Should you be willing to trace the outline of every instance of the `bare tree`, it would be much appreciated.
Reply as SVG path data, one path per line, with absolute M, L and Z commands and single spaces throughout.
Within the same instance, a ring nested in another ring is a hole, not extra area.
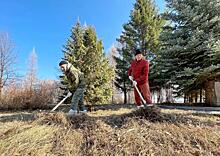
M 15 46 L 10 39 L 8 34 L 6 33 L 1 33 L 0 31 L 0 99 L 2 94 L 3 88 L 9 81 L 9 80 L 14 78 L 15 76 L 15 69 L 14 69 L 16 57 L 15 52 Z
M 28 69 L 26 77 L 26 82 L 25 82 L 27 87 L 28 87 L 30 91 L 34 88 L 35 83 L 37 83 L 37 56 L 35 50 L 35 48 L 33 48 L 32 52 L 31 52 L 29 57 L 28 60 Z
M 118 55 L 118 53 L 117 49 L 115 45 L 111 45 L 113 46 L 109 49 L 107 57 L 109 61 L 110 65 L 111 64 L 114 68 L 116 64 L 116 62 L 114 58 L 114 57 Z

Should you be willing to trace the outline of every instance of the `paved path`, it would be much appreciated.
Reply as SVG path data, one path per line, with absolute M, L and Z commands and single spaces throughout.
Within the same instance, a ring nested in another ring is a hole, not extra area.
M 197 113 L 208 114 L 213 114 L 220 115 L 220 107 L 203 107 L 187 106 L 178 106 L 158 105 L 160 108 L 165 109 L 174 109 L 185 110 L 189 110 Z

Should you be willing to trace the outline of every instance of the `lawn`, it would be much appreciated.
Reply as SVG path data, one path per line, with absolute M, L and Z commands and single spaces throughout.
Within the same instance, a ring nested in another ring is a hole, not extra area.
M 1 155 L 40 155 L 38 156 L 47 155 L 156 155 L 193 155 L 197 156 L 202 155 L 220 155 L 220 117 L 218 116 L 191 113 L 191 111 L 169 110 L 161 110 L 153 108 L 146 110 L 136 110 L 128 108 L 121 108 L 112 110 L 99 110 L 91 112 L 86 115 L 81 115 L 71 118 L 67 117 L 65 113 L 59 112 L 55 113 L 43 112 L 19 112 L 13 113 L 9 112 L 0 114 L 0 151 Z

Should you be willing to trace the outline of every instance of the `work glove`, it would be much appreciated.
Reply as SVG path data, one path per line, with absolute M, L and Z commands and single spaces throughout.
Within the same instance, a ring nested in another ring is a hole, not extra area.
M 129 78 L 132 82 L 133 81 L 133 77 L 131 76 L 129 76 Z
M 135 81 L 133 81 L 133 85 L 136 86 L 137 84 L 137 82 Z
M 71 92 L 68 92 L 67 97 L 69 97 L 73 94 Z

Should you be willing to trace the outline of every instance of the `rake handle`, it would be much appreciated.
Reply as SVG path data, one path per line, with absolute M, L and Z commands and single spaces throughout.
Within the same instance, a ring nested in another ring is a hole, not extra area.
M 143 97 L 138 88 L 137 85 L 134 85 L 134 86 L 140 97 L 143 103 L 146 104 L 146 102 Z M 135 81 L 131 80 L 133 84 L 133 82 Z
M 62 99 L 64 100 L 62 100 L 51 110 L 52 112 L 56 110 L 58 108 L 69 96 L 68 95 L 64 98 Z

